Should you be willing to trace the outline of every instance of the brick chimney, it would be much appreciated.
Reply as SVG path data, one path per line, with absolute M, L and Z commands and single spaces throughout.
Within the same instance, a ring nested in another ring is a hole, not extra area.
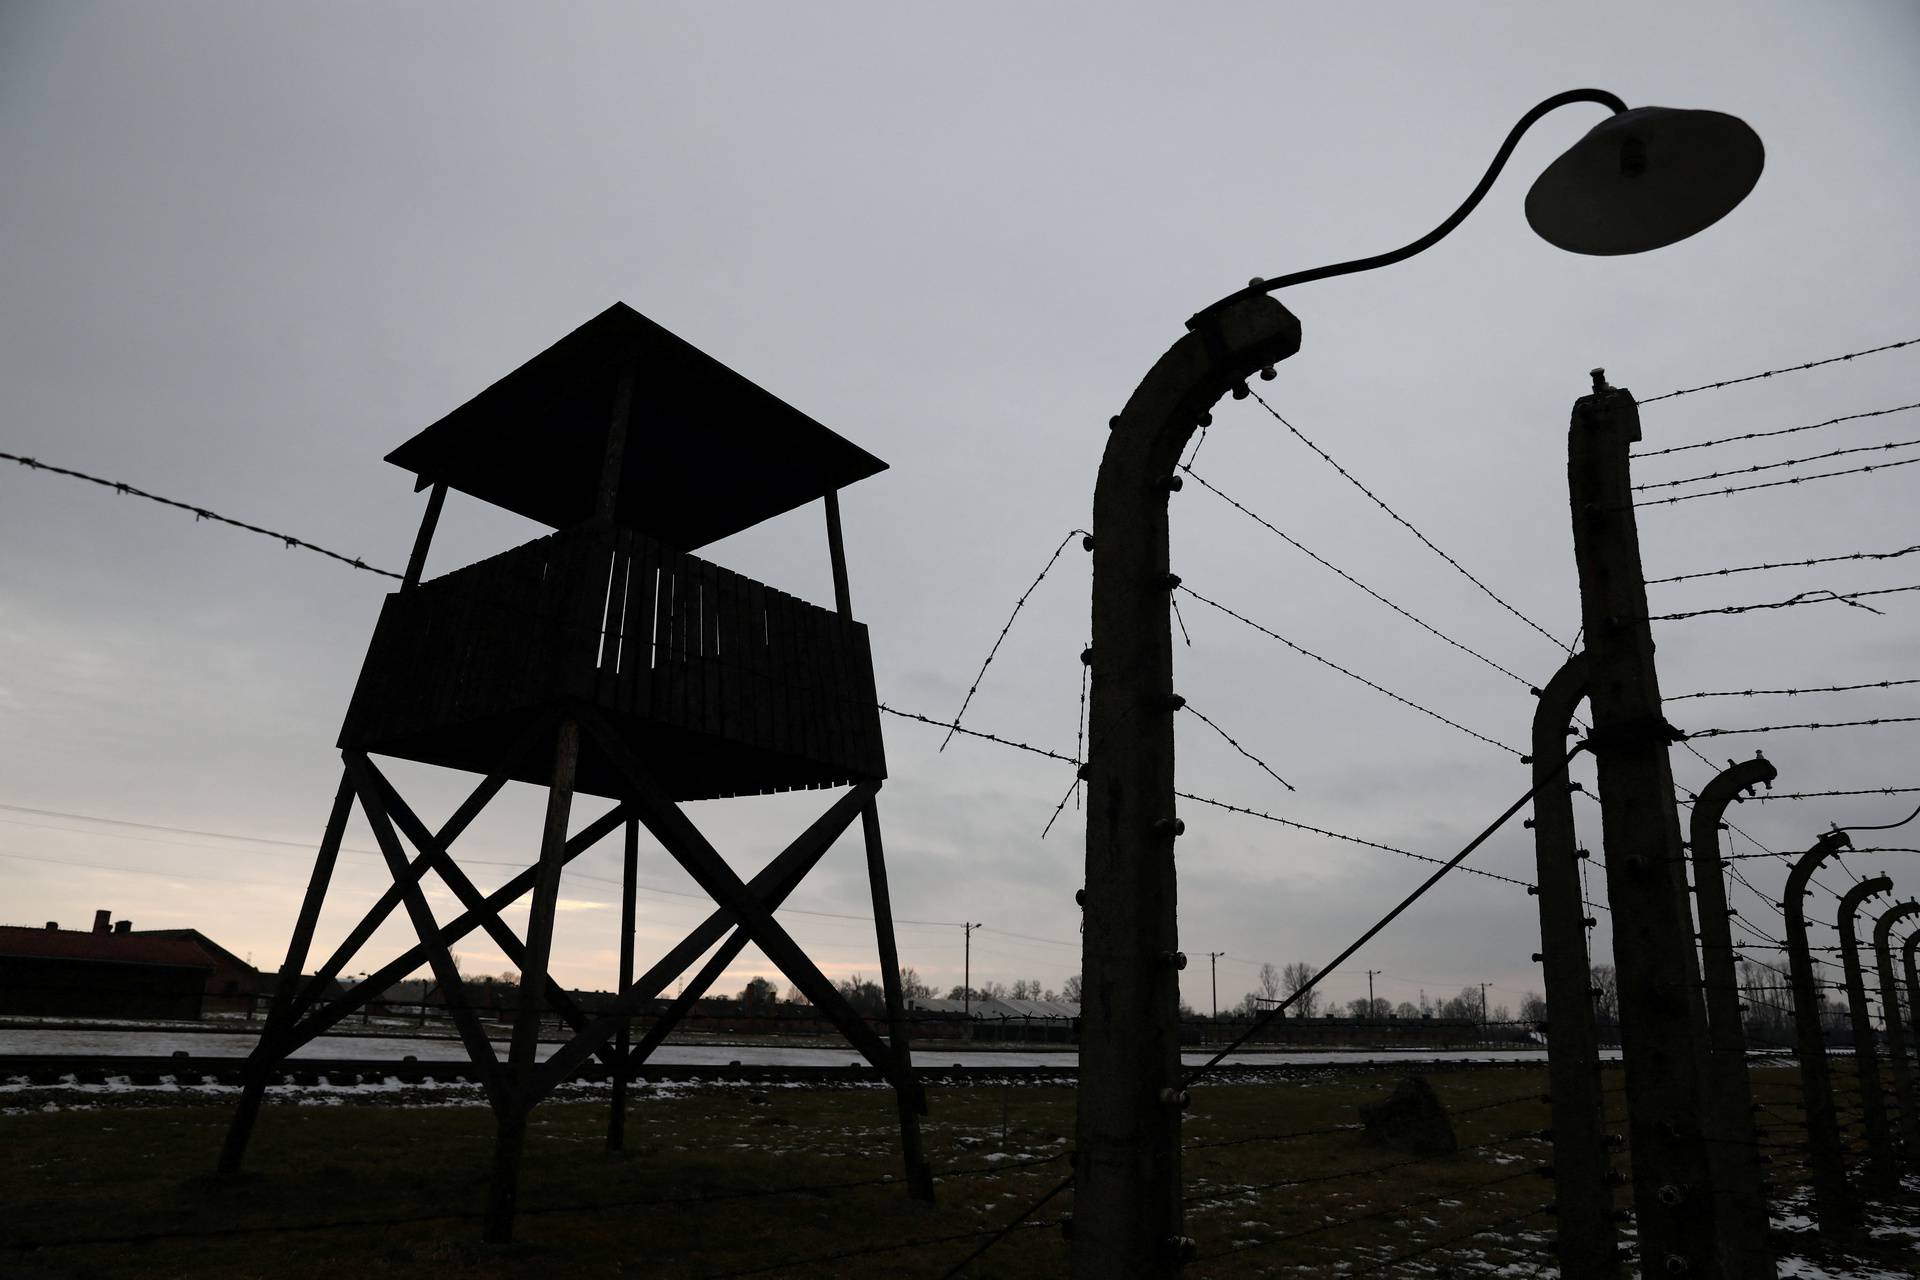
M 57 921 L 48 921 L 45 926 L 48 931 L 58 931 L 59 926 Z
M 93 934 L 106 934 L 110 932 L 111 911 L 102 909 L 95 912 L 92 930 Z
M 113 929 L 114 935 L 130 935 L 131 931 L 131 920 L 122 920 L 115 923 Z

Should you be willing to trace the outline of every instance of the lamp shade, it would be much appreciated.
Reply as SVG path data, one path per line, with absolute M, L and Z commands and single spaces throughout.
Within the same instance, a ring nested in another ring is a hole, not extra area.
M 1541 237 L 1559 248 L 1583 254 L 1612 255 L 1642 252 L 1677 242 L 1710 226 L 1736 207 L 1754 187 L 1764 166 L 1764 148 L 1757 134 L 1740 118 L 1715 111 L 1646 107 L 1619 112 L 1593 129 L 1541 173 L 1524 203 L 1528 222 Z

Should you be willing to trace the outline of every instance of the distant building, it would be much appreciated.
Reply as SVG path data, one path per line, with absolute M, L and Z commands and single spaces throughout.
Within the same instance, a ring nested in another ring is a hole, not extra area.
M 130 936 L 136 938 L 180 940 L 193 946 L 211 967 L 212 971 L 205 984 L 204 1012 L 252 1013 L 257 997 L 273 995 L 275 974 L 264 974 L 196 929 L 189 929 L 129 930 Z M 129 928 L 130 922 L 122 921 L 116 928 Z
M 108 911 L 98 911 L 91 931 L 61 930 L 54 921 L 41 928 L 0 925 L 0 1013 L 52 1017 L 119 1017 L 161 1019 L 198 1019 L 202 1014 L 207 985 L 217 968 L 204 950 L 184 937 L 133 934 L 127 921 L 113 927 Z

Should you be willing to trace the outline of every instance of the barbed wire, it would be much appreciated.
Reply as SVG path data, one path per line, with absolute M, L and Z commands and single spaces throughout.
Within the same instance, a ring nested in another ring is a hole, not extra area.
M 1393 853 L 1415 860 L 1435 865 L 1445 865 L 1446 860 L 1364 838 L 1353 836 L 1285 818 L 1263 811 L 1187 792 L 1176 790 L 1176 796 L 1213 807 L 1324 837 Z M 1456 869 L 1468 874 L 1531 890 L 1535 887 L 1530 882 L 1464 865 Z
M 1664 701 L 1674 701 L 1709 698 L 1767 696 L 1794 696 L 1804 694 L 1830 693 L 1874 689 L 1883 689 L 1920 683 L 1920 679 L 1898 679 L 1856 684 L 1815 687 L 1713 691 L 1663 696 Z
M 1899 349 L 1920 342 L 1920 337 L 1790 366 L 1767 370 L 1762 372 L 1676 390 L 1636 401 L 1641 406 L 1678 397 L 1774 377 L 1781 374 L 1802 371 L 1830 364 L 1850 361 L 1859 357 Z
M 1187 701 L 1182 703 L 1182 708 L 1196 717 L 1222 738 L 1240 754 L 1252 762 L 1290 792 L 1296 792 L 1297 788 L 1280 776 L 1263 760 L 1249 751 L 1215 722 Z
M 955 722 L 943 722 L 922 714 L 900 710 L 882 702 L 877 708 L 883 713 L 935 727 L 948 729 L 963 735 L 984 740 L 1032 754 L 1069 764 L 1079 764 L 1073 757 L 1054 751 L 986 732 L 961 727 Z
M 191 512 L 197 520 L 206 520 L 224 524 L 280 541 L 286 548 L 307 550 L 335 560 L 359 570 L 395 579 L 403 579 L 403 575 L 367 564 L 358 557 L 345 555 L 299 538 L 223 515 L 194 504 L 158 495 L 123 482 L 113 481 L 76 470 L 42 462 L 34 458 L 7 452 L 0 452 L 0 460 L 12 461 L 31 469 L 69 477 L 112 489 L 118 493 L 144 499 L 159 504 Z
M 1483 654 L 1441 631 L 1324 558 L 1230 496 L 1186 465 L 1182 469 L 1201 485 L 1285 542 L 1376 600 L 1445 642 L 1513 680 L 1531 688 L 1531 682 Z
M 1804 592 L 1784 600 L 1736 606 L 1726 606 L 1648 616 L 1649 621 L 1683 620 L 1707 615 L 1731 615 L 1823 603 L 1844 603 L 1876 613 L 1882 612 L 1856 603 L 1860 599 L 1920 590 L 1920 584 L 1899 587 L 1867 590 L 1847 593 L 1837 593 L 1823 589 Z
M 1055 549 L 1040 572 L 1019 598 L 972 682 L 959 710 L 953 718 L 950 731 L 938 750 L 945 750 L 977 691 L 981 680 L 997 654 L 1019 613 L 1027 601 L 1049 573 L 1075 535 L 1081 537 L 1091 549 L 1092 535 L 1083 530 L 1076 528 L 1070 530 Z
M 1449 554 L 1442 550 L 1423 533 L 1348 472 L 1327 453 L 1297 429 L 1258 393 L 1250 389 L 1251 397 L 1277 421 L 1382 510 L 1497 604 L 1571 656 L 1572 647 L 1564 645 L 1547 630 L 1496 593 Z
M 1746 566 L 1696 572 L 1646 580 L 1648 586 L 1759 571 L 1809 566 L 1847 561 L 1895 559 L 1920 552 L 1920 543 L 1894 551 L 1886 552 L 1859 552 L 1787 562 L 1764 563 Z
M 1692 731 L 1688 736 L 1695 739 L 1711 737 L 1793 730 L 1814 730 L 1874 726 L 1903 723 L 1920 722 L 1920 716 L 1902 716 L 1840 722 L 1810 722 L 1734 728 L 1718 728 Z
M 1724 496 L 1740 493 L 1802 484 L 1809 481 L 1884 471 L 1920 462 L 1920 457 L 1879 464 L 1868 464 L 1857 467 L 1784 479 L 1633 502 L 1631 506 L 1638 508 L 1666 505 L 1702 498 Z
M 1814 455 L 1733 469 L 1673 480 L 1634 485 L 1631 490 L 1638 492 L 1672 487 L 1741 475 L 1746 475 L 1848 455 L 1889 450 L 1920 445 L 1920 440 L 1909 440 L 1865 446 L 1858 446 L 1834 450 Z
M 1517 757 L 1524 753 L 1469 728 L 1404 696 L 1386 688 L 1290 640 L 1227 606 L 1197 592 L 1182 582 L 1175 588 L 1222 612 L 1300 654 L 1348 677 L 1399 703 L 1430 717 L 1466 735 Z
M 1772 430 L 1751 432 L 1659 449 L 1634 452 L 1633 457 L 1636 461 L 1660 456 L 1755 439 L 1762 439 L 1812 430 L 1851 421 L 1874 418 L 1920 408 L 1920 401 L 1888 408 L 1840 416 L 1808 424 Z
M 1763 794 L 1755 798 L 1760 802 L 1836 797 L 1909 794 L 1920 793 L 1920 787 L 1887 787 L 1852 790 L 1829 790 Z

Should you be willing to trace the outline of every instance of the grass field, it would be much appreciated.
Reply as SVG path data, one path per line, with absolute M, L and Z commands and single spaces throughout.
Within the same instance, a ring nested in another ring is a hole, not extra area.
M 875 1088 L 640 1090 L 630 1105 L 626 1152 L 604 1150 L 605 1100 L 559 1102 L 536 1111 L 526 1154 L 517 1242 L 485 1247 L 477 1237 L 493 1137 L 490 1114 L 467 1094 L 427 1106 L 311 1091 L 264 1111 L 245 1176 L 229 1183 L 207 1178 L 228 1117 L 229 1099 L 130 1093 L 113 1104 L 0 1114 L 0 1277 L 503 1277 L 940 1276 L 1067 1175 L 1073 1115 L 1068 1087 L 983 1087 L 934 1090 L 924 1132 L 940 1181 L 937 1207 L 911 1202 L 899 1180 L 892 1094 Z M 1547 1158 L 1544 1071 L 1530 1067 L 1432 1072 L 1428 1078 L 1453 1113 L 1461 1154 L 1424 1160 L 1369 1143 L 1352 1127 L 1358 1103 L 1387 1095 L 1398 1078 L 1385 1070 L 1344 1070 L 1198 1089 L 1185 1126 L 1188 1231 L 1200 1248 L 1191 1276 L 1547 1274 L 1552 1185 L 1535 1171 Z M 1062 1274 L 1066 1247 L 1059 1221 L 1073 1206 L 1068 1189 L 966 1270 L 976 1278 Z

